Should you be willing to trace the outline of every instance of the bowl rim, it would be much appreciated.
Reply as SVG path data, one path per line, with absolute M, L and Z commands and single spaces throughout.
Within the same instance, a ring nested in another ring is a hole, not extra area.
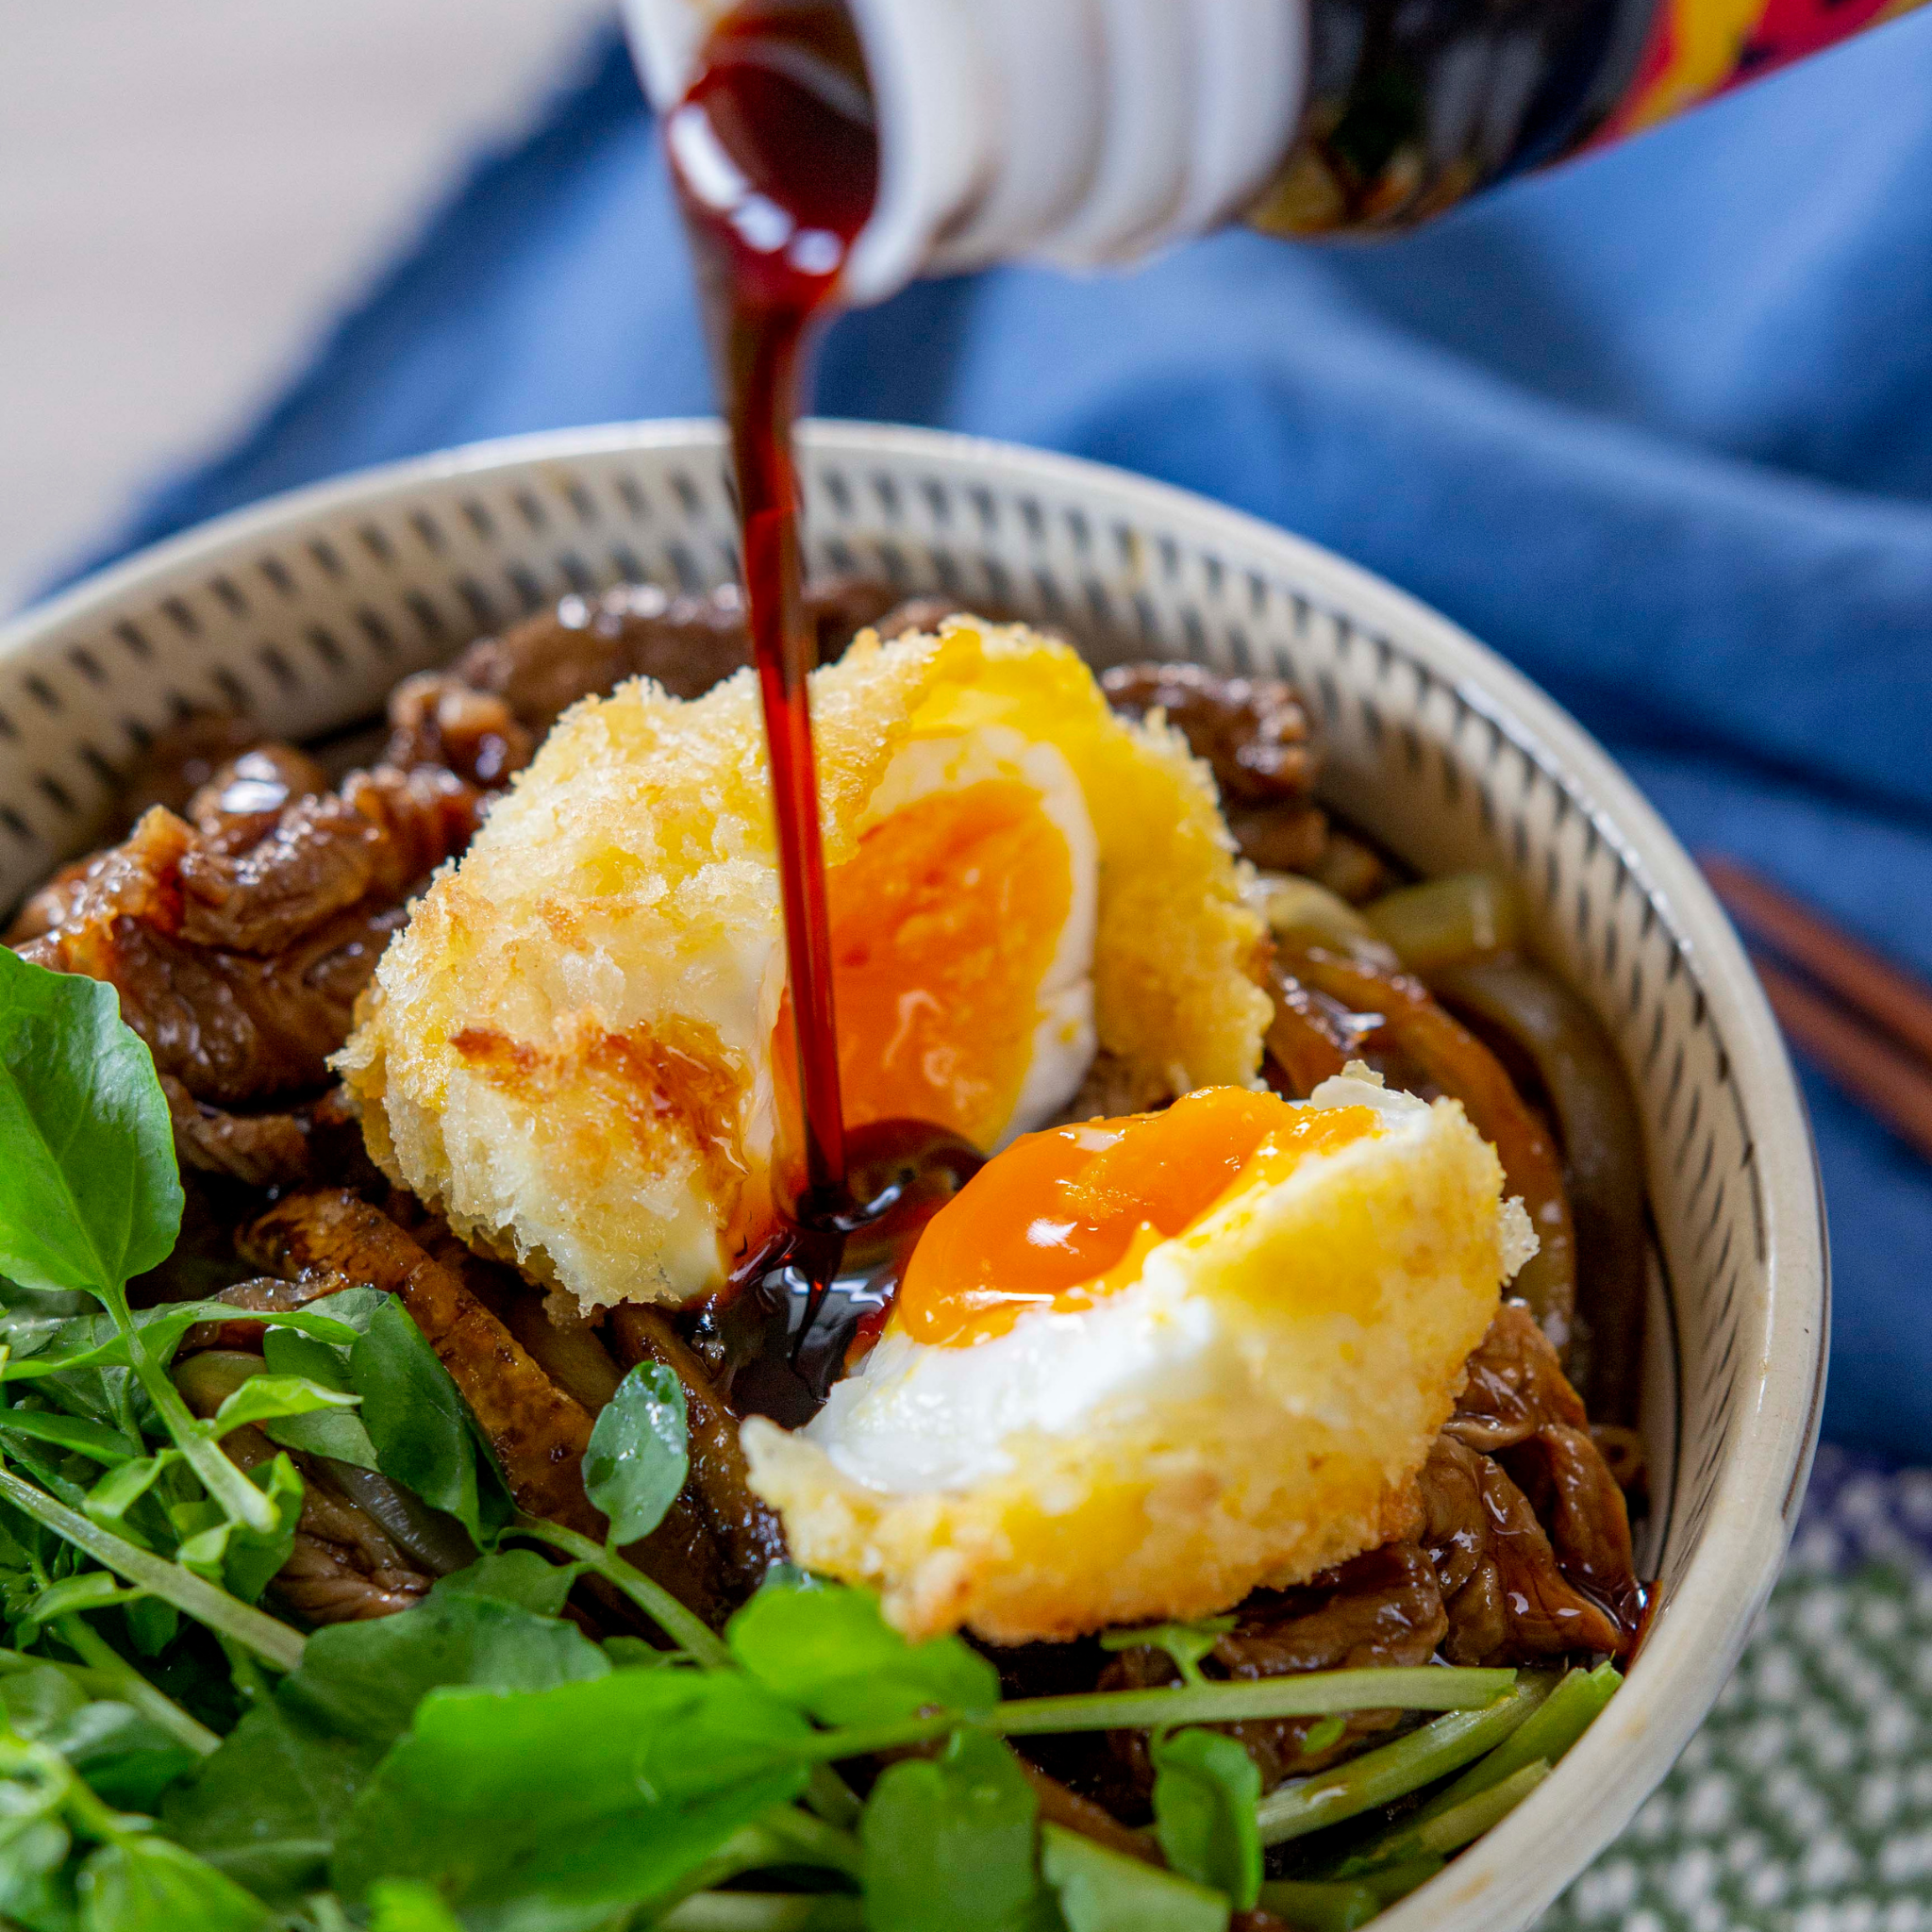
M 1776 1577 L 1817 1442 L 1828 1353 L 1830 1286 L 1822 1185 L 1807 1111 L 1779 1031 L 1735 931 L 1695 865 L 1658 814 L 1593 738 L 1524 675 L 1439 611 L 1322 545 L 1191 491 L 1086 459 L 981 438 L 889 425 L 813 419 L 800 429 L 808 497 L 812 457 L 891 457 L 956 471 L 989 467 L 1130 508 L 1142 522 L 1280 558 L 1283 570 L 1400 642 L 1585 811 L 1674 934 L 1719 1025 L 1752 1145 L 1764 1237 L 1764 1352 L 1730 1425 L 1722 1470 L 1698 1544 L 1666 1614 L 1652 1628 L 1624 1689 L 1547 1782 L 1426 1886 L 1381 1916 L 1388 1932 L 1526 1924 L 1620 1833 L 1683 1749 L 1721 1690 Z M 0 661 L 233 547 L 341 511 L 468 478 L 617 454 L 724 453 L 724 429 L 714 417 L 601 425 L 495 439 L 359 470 L 233 509 L 103 569 L 0 625 Z

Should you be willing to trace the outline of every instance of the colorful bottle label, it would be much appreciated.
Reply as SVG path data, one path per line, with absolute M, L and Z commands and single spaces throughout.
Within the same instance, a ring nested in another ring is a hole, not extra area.
M 1536 0 L 1506 9 L 1471 6 L 1467 0 L 1309 0 L 1309 93 L 1296 142 L 1246 219 L 1266 231 L 1294 235 L 1359 234 L 1408 227 L 1513 175 L 1641 131 L 1760 75 L 1911 9 L 1926 0 Z
M 1642 130 L 1789 63 L 1828 47 L 1865 28 L 1912 10 L 1924 0 L 1661 0 L 1637 75 L 1627 93 L 1589 144 L 1601 145 Z

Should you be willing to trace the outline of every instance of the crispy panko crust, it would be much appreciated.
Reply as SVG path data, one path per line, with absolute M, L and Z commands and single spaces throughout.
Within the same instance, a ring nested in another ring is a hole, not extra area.
M 1344 1154 L 1320 1186 L 1291 1181 L 1256 1206 L 1229 1205 L 1174 1245 L 1214 1246 L 1199 1280 L 1238 1326 L 1237 1367 L 1204 1399 L 1101 1410 L 1076 1434 L 1009 1439 L 1010 1474 L 958 1491 L 888 1493 L 852 1481 L 815 1442 L 754 1417 L 741 1429 L 756 1490 L 781 1513 L 793 1558 L 810 1570 L 879 1589 L 889 1621 L 916 1640 L 964 1626 L 998 1644 L 1069 1639 L 1099 1628 L 1217 1614 L 1260 1585 L 1291 1585 L 1402 1532 L 1414 1516 L 1414 1481 L 1464 1382 L 1466 1360 L 1495 1315 L 1501 1284 L 1536 1247 L 1518 1202 L 1501 1203 L 1501 1166 L 1454 1101 L 1436 1102 L 1427 1135 L 1369 1141 Z
M 717 1286 L 733 1248 L 768 1221 L 775 1129 L 770 1043 L 783 984 L 781 931 L 761 723 L 755 681 L 744 672 L 690 702 L 640 679 L 568 711 L 456 866 L 442 871 L 384 958 L 338 1068 L 362 1117 L 369 1152 L 389 1175 L 441 1209 L 461 1236 L 596 1306 L 625 1300 L 679 1301 Z M 1271 1006 L 1258 983 L 1265 942 L 1205 769 L 1169 727 L 1117 719 L 1074 650 L 1024 629 L 951 620 L 938 636 L 860 637 L 839 662 L 813 673 L 812 697 L 826 862 L 834 868 L 854 850 L 866 807 L 893 755 L 916 730 L 1009 721 L 1059 747 L 1081 784 L 1100 843 L 1094 1013 L 1101 1045 L 1175 1090 L 1254 1077 Z

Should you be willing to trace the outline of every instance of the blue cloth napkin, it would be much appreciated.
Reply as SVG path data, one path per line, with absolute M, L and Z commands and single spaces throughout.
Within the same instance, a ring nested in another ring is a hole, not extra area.
M 1620 150 L 1514 186 L 1422 233 L 1374 248 L 1299 248 L 1233 232 L 1177 252 L 1130 278 L 1073 279 L 1022 268 L 924 285 L 837 325 L 821 364 L 822 412 L 929 424 L 1074 452 L 1183 484 L 1320 540 L 1420 594 L 1513 658 L 1606 739 L 1693 848 L 1724 848 L 1781 878 L 1880 945 L 1932 974 L 1932 10 L 1902 21 Z M 607 41 L 525 142 L 483 163 L 271 412 L 229 452 L 156 493 L 104 555 L 114 555 L 271 491 L 374 462 L 489 436 L 603 420 L 708 412 L 713 402 L 662 162 L 623 49 Z M 1932 1454 L 1932 1170 L 1824 1085 L 1809 1084 L 1834 1230 L 1838 1297 L 1828 1434 L 1907 1457 Z

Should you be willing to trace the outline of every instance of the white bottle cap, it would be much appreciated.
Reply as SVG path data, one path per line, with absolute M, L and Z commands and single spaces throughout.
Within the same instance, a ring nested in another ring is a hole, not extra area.
M 881 179 L 877 204 L 849 259 L 843 292 L 856 304 L 880 300 L 920 273 L 958 271 L 1024 257 L 1082 268 L 1121 264 L 1228 221 L 1260 190 L 1288 150 L 1303 108 L 1307 65 L 1307 0 L 847 0 L 865 48 L 880 121 Z M 695 62 L 716 0 L 624 0 L 634 47 L 651 97 L 661 111 L 676 102 Z

